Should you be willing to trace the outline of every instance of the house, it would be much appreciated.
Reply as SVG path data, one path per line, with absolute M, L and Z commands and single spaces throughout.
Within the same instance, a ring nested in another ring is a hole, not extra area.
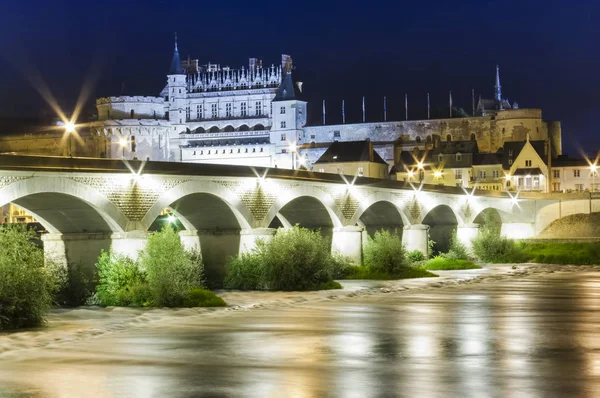
M 594 191 L 600 190 L 600 180 L 598 177 L 598 172 L 600 167 L 594 164 L 585 159 L 571 158 L 565 155 L 561 155 L 552 161 L 551 168 L 552 172 L 551 179 L 551 192 L 571 192 Z
M 370 140 L 363 141 L 356 141 L 336 142 L 332 143 L 319 159 L 313 165 L 313 170 L 318 172 L 342 174 L 353 176 L 361 176 L 373 178 L 388 179 L 388 165 L 374 149 Z
M 469 181 L 469 186 L 476 189 L 487 190 L 502 191 L 507 183 L 503 169 L 502 160 L 502 153 L 482 153 L 474 155 L 473 166 L 471 171 L 472 175 Z
M 503 150 L 503 170 L 505 170 L 508 177 L 506 177 L 507 185 L 510 190 L 549 192 L 549 176 L 548 165 L 550 156 L 549 151 L 549 146 L 547 141 L 530 141 L 528 136 L 526 141 L 519 141 L 505 142 Z

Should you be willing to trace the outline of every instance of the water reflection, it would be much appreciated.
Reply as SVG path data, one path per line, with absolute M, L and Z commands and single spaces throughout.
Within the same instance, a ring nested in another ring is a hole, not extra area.
M 219 317 L 177 317 L 171 324 L 147 329 L 136 329 L 39 349 L 31 349 L 18 356 L 0 358 L 0 395 L 10 392 L 28 396 L 107 396 L 274 396 L 312 397 L 317 396 L 365 397 L 372 396 L 593 396 L 600 388 L 600 342 L 598 338 L 600 302 L 600 273 L 572 273 L 504 283 L 463 286 L 433 291 L 373 296 L 294 307 L 283 310 L 259 310 Z

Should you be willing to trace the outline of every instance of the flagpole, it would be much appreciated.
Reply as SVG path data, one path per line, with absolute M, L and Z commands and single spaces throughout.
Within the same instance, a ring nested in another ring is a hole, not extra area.
M 475 116 L 475 98 L 474 89 L 472 89 L 472 116 Z
M 430 119 L 430 95 L 431 94 L 427 93 L 427 119 Z
M 345 113 L 344 104 L 344 100 L 342 100 L 342 121 L 344 125 L 345 123 Z
M 405 120 L 408 120 L 408 109 L 407 94 L 405 94 Z
M 384 121 L 387 121 L 387 107 L 386 98 L 385 95 L 383 99 L 384 111 Z
M 451 90 L 449 90 L 449 113 L 451 119 L 452 117 L 452 97 Z
M 326 123 L 326 113 L 325 104 L 325 100 L 323 100 L 323 125 L 327 124 Z
M 365 98 L 363 95 L 362 100 L 362 108 L 363 124 L 365 121 Z

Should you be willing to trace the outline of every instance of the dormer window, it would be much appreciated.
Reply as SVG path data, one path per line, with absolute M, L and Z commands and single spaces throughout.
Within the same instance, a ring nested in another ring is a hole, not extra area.
M 457 162 L 461 162 L 462 160 L 462 155 L 461 153 L 457 153 L 455 156 L 455 158 Z
M 440 162 L 440 164 L 443 160 L 443 156 L 444 155 L 440 154 L 438 156 L 438 162 Z

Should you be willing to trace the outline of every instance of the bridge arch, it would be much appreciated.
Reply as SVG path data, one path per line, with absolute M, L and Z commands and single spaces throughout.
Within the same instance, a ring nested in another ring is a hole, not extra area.
M 451 207 L 445 204 L 439 204 L 428 211 L 421 223 L 429 226 L 429 239 L 435 242 L 433 246 L 433 253 L 447 252 L 449 248 L 452 234 L 456 232 L 459 222 L 459 220 L 454 211 Z

